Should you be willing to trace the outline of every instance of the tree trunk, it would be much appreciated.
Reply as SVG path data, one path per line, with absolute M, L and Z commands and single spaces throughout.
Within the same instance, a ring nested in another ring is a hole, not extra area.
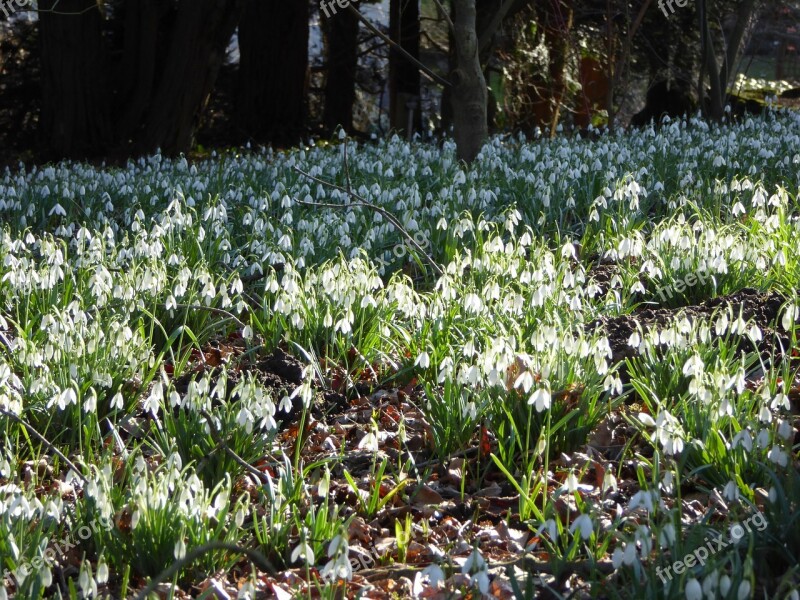
M 353 109 L 355 102 L 355 83 L 358 55 L 358 43 L 359 21 L 357 15 L 348 10 L 343 10 L 334 15 L 321 17 L 327 41 L 327 72 L 324 96 L 323 125 L 329 135 L 340 125 L 348 134 L 353 133 Z
M 101 34 L 102 16 L 95 0 L 40 0 L 39 22 L 41 41 L 42 92 L 41 136 L 48 149 L 58 157 L 81 158 L 104 150 L 110 138 L 107 93 L 104 76 L 103 59 L 105 55 Z
M 159 31 L 166 6 L 154 0 L 128 0 L 123 6 L 124 40 L 123 55 L 119 71 L 120 75 L 118 90 L 120 101 L 119 118 L 117 129 L 119 138 L 124 145 L 129 145 L 137 129 L 141 127 L 146 112 L 150 105 L 157 77 L 157 57 L 167 49 L 162 47 L 164 41 L 159 39 Z
M 476 31 L 476 13 L 475 0 L 453 0 L 454 20 L 455 67 L 450 76 L 452 87 L 450 91 L 453 111 L 454 135 L 457 147 L 457 157 L 471 164 L 488 138 L 487 111 L 487 88 L 479 58 L 478 38 Z
M 727 45 L 723 48 L 722 65 L 718 64 L 713 41 L 709 24 L 708 5 L 706 0 L 699 0 L 700 30 L 702 42 L 702 55 L 701 59 L 704 73 L 708 75 L 710 84 L 710 96 L 708 105 L 705 111 L 708 118 L 718 121 L 722 119 L 727 99 L 727 88 L 743 43 L 745 33 L 755 10 L 756 0 L 744 0 L 738 6 L 734 28 L 727 40 Z M 703 79 L 701 74 L 700 84 L 702 87 Z
M 180 0 L 177 11 L 176 21 L 164 67 L 147 115 L 144 128 L 137 140 L 136 147 L 140 153 L 149 153 L 159 148 L 166 154 L 172 155 L 188 151 L 192 143 L 196 117 L 207 101 L 225 54 L 225 50 L 238 21 L 243 4 L 242 0 Z
M 392 128 L 409 136 L 415 131 L 421 131 L 420 88 L 420 74 L 418 68 L 395 49 L 391 49 L 389 60 L 389 78 L 390 122 Z M 413 57 L 419 61 L 420 39 L 419 0 L 390 0 L 390 37 Z
M 247 136 L 259 142 L 295 143 L 301 139 L 306 127 L 306 85 L 308 65 L 309 5 L 305 0 L 278 1 L 246 0 L 239 30 L 240 61 L 237 100 L 237 120 L 239 126 Z

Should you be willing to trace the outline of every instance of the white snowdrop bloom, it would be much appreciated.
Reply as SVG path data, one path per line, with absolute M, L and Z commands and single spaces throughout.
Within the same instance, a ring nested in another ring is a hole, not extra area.
M 740 584 L 738 589 L 737 596 L 737 600 L 748 600 L 751 596 L 751 583 L 747 580 L 743 580 Z
M 659 534 L 659 544 L 662 549 L 666 549 L 671 547 L 674 543 L 676 539 L 676 534 L 674 525 L 671 523 L 667 523 L 662 529 Z
M 732 502 L 734 501 L 738 501 L 740 496 L 740 491 L 738 485 L 733 481 L 729 481 L 725 486 L 722 493 L 723 497 Z
M 420 353 L 415 362 L 415 366 L 419 366 L 423 369 L 427 369 L 430 365 L 430 357 L 427 351 Z
M 180 560 L 184 558 L 186 554 L 186 545 L 184 540 L 181 536 L 176 542 L 174 548 L 174 556 L 176 560 Z
M 51 209 L 48 214 L 48 216 L 56 215 L 59 216 L 66 216 L 66 212 L 65 210 L 60 204 L 56 203 Z
M 683 374 L 687 376 L 699 377 L 703 375 L 705 366 L 699 355 L 695 354 L 686 361 L 683 367 Z
M 703 595 L 702 586 L 696 578 L 690 578 L 687 582 L 685 588 L 685 592 L 686 600 L 703 600 Z
M 800 307 L 795 306 L 794 304 L 790 304 L 785 310 L 782 317 L 781 322 L 782 328 L 786 331 L 790 331 L 795 323 L 800 317 Z
M 656 427 L 656 421 L 649 414 L 640 412 L 637 416 L 638 420 L 644 425 L 650 427 Z
M 612 565 L 615 570 L 620 568 L 623 564 L 624 556 L 624 550 L 618 546 L 614 550 L 612 554 Z
M 579 486 L 579 481 L 572 470 L 567 476 L 564 483 L 560 488 L 570 493 L 576 492 Z
M 360 441 L 358 445 L 358 449 L 364 449 L 373 452 L 378 452 L 379 449 L 378 438 L 375 433 L 371 431 L 364 436 Z
M 163 400 L 164 396 L 164 390 L 161 382 L 154 383 L 154 385 L 144 404 L 144 410 L 151 413 L 153 416 L 157 416 L 160 404 Z
M 442 587 L 446 578 L 443 570 L 437 564 L 432 564 L 416 574 L 413 585 L 412 594 L 414 598 L 422 597 L 426 590 L 430 589 L 437 590 Z
M 778 465 L 785 468 L 788 464 L 788 455 L 783 449 L 774 444 L 768 453 L 768 459 Z
M 640 490 L 631 497 L 628 508 L 632 512 L 642 506 L 648 514 L 652 514 L 655 508 L 655 503 L 656 493 L 649 490 Z
M 723 313 L 716 319 L 715 325 L 715 332 L 717 336 L 721 336 L 725 334 L 728 328 L 729 322 L 727 314 Z
M 58 396 L 56 402 L 60 410 L 64 410 L 68 406 L 72 404 L 77 404 L 77 395 L 73 387 L 68 387 L 61 392 Z
M 793 437 L 794 433 L 791 423 L 787 420 L 783 419 L 778 419 L 778 425 L 777 432 L 779 436 L 785 440 L 788 440 Z
M 766 448 L 770 444 L 771 440 L 770 430 L 767 428 L 762 428 L 759 432 L 756 437 L 756 443 L 758 447 L 762 449 Z
M 708 573 L 703 581 L 702 586 L 703 593 L 706 598 L 716 598 L 716 591 L 718 587 L 719 583 L 719 571 L 713 571 L 710 573 Z
M 604 474 L 602 486 L 602 492 L 605 493 L 611 490 L 616 491 L 618 490 L 617 481 L 613 473 L 610 469 L 606 469 Z
M 587 540 L 592 536 L 594 525 L 590 516 L 586 514 L 582 514 L 574 520 L 569 529 L 570 533 L 574 534 L 576 530 L 580 530 L 580 535 L 582 539 Z
M 315 556 L 312 547 L 306 542 L 302 542 L 296 547 L 294 549 L 291 554 L 291 561 L 295 563 L 302 558 L 305 564 L 311 566 L 315 564 Z
M 743 429 L 738 432 L 734 437 L 732 441 L 732 446 L 734 449 L 741 445 L 748 453 L 752 451 L 753 443 L 752 437 L 748 431 Z
M 634 348 L 639 348 L 642 341 L 638 331 L 634 331 L 636 332 L 632 333 L 627 342 L 628 345 Z
M 778 392 L 775 396 L 770 403 L 770 408 L 777 411 L 781 409 L 790 410 L 790 403 L 787 395 L 782 392 Z
M 622 563 L 628 566 L 634 565 L 637 561 L 636 545 L 633 543 L 626 543 L 622 555 Z
M 540 387 L 531 395 L 528 401 L 529 405 L 534 405 L 537 412 L 542 412 L 550 408 L 551 404 L 551 395 L 548 389 Z
M 544 521 L 537 530 L 536 536 L 540 536 L 543 532 L 547 533 L 548 537 L 554 542 L 557 538 L 558 532 L 557 525 L 553 519 L 549 519 Z
M 722 597 L 727 597 L 732 585 L 731 579 L 727 574 L 723 574 L 719 580 L 719 590 Z

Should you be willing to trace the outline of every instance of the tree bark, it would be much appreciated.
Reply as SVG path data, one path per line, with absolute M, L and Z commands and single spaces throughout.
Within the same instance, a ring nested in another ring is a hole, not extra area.
M 82 158 L 105 148 L 110 138 L 107 90 L 103 63 L 104 51 L 101 32 L 102 16 L 95 0 L 41 0 L 39 6 L 39 22 L 41 41 L 42 92 L 42 108 L 40 131 L 45 145 L 56 157 Z
M 136 147 L 140 153 L 150 153 L 159 148 L 166 154 L 173 155 L 188 151 L 192 143 L 196 117 L 207 101 L 225 54 L 225 50 L 238 21 L 243 4 L 243 0 L 180 0 L 176 17 L 176 22 L 164 67 L 147 115 L 144 128 L 137 140 Z
M 451 72 L 450 79 L 452 85 L 451 100 L 453 111 L 454 135 L 457 147 L 457 157 L 471 164 L 488 138 L 487 109 L 487 88 L 479 58 L 478 39 L 476 29 L 476 13 L 475 0 L 453 0 L 454 14 L 454 49 L 455 69 Z
M 389 77 L 390 121 L 392 128 L 399 132 L 410 135 L 415 131 L 421 130 L 420 92 L 420 74 L 418 68 L 395 49 L 391 49 L 389 60 Z M 419 0 L 390 0 L 390 37 L 413 57 L 419 61 L 420 39 Z M 409 122 L 409 111 L 413 111 L 410 123 Z M 407 131 L 410 125 L 412 131 Z
M 259 142 L 295 143 L 301 139 L 306 127 L 306 86 L 308 66 L 309 4 L 303 0 L 281 1 L 246 0 L 239 30 L 240 63 L 237 96 L 237 120 L 239 126 L 247 136 Z
M 157 78 L 157 57 L 167 49 L 163 47 L 163 40 L 159 40 L 159 30 L 166 11 L 165 5 L 154 0 L 127 0 L 123 7 L 124 38 L 122 59 L 119 71 L 120 75 L 118 87 L 120 100 L 119 119 L 117 126 L 118 135 L 123 144 L 130 144 L 135 131 L 141 127 L 143 119 L 150 105 Z
M 710 97 L 705 116 L 718 121 L 722 119 L 727 98 L 727 89 L 735 63 L 740 53 L 744 36 L 756 6 L 756 0 L 744 0 L 738 6 L 734 28 L 723 50 L 722 65 L 718 64 L 709 23 L 708 6 L 706 0 L 699 0 L 700 10 L 700 29 L 703 50 L 701 59 L 704 73 L 708 75 L 710 84 Z M 701 74 L 700 83 L 702 87 L 703 79 Z
M 335 15 L 321 17 L 327 41 L 327 71 L 324 96 L 323 123 L 326 133 L 331 134 L 339 125 L 349 134 L 353 133 L 353 107 L 355 103 L 355 84 L 358 56 L 358 43 L 359 21 L 356 14 L 348 10 L 344 10 Z

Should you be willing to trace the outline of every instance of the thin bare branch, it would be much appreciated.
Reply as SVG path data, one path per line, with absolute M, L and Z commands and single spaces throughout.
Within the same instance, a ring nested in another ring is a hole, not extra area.
M 355 13 L 358 19 L 373 33 L 382 39 L 393 48 L 402 54 L 405 58 L 411 62 L 427 77 L 432 81 L 444 87 L 450 87 L 451 83 L 434 72 L 402 47 L 372 24 L 361 12 L 357 10 L 353 4 L 349 4 L 347 9 Z
M 442 15 L 445 20 L 452 35 L 455 36 L 455 27 L 449 13 L 439 0 L 433 0 L 439 11 Z
M 202 555 L 215 550 L 226 550 L 233 553 L 245 555 L 253 564 L 261 570 L 274 576 L 277 572 L 271 562 L 260 552 L 231 543 L 219 541 L 213 541 L 192 549 L 182 558 L 176 561 L 149 582 L 147 586 L 136 596 L 136 600 L 146 600 L 158 587 L 160 583 L 171 580 L 175 574 L 193 562 Z
M 200 310 L 224 316 L 236 322 L 240 327 L 245 328 L 246 324 L 229 311 L 215 307 L 192 304 L 184 304 L 178 303 L 173 305 L 173 308 L 191 310 Z M 163 307 L 168 308 L 166 304 L 162 304 Z
M 485 51 L 489 44 L 490 44 L 495 33 L 500 26 L 510 10 L 517 0 L 506 0 L 501 7 L 497 10 L 489 24 L 484 31 L 480 33 L 479 42 L 479 52 Z
M 296 166 L 295 165 L 294 170 L 311 180 L 319 184 L 339 191 L 351 197 L 355 201 L 347 205 L 309 201 L 303 201 L 293 197 L 293 200 L 299 204 L 309 206 L 328 208 L 346 209 L 355 206 L 360 206 L 368 208 L 377 212 L 393 225 L 416 251 L 422 256 L 431 267 L 437 275 L 441 276 L 445 273 L 440 266 L 424 250 L 413 238 L 410 234 L 394 215 L 382 207 L 370 202 L 351 190 L 333 183 L 324 180 L 314 176 Z
M 29 433 L 43 444 L 54 454 L 59 458 L 82 480 L 85 485 L 88 481 L 79 468 L 73 463 L 53 444 L 49 441 L 32 426 L 23 419 L 15 414 L 3 408 L 0 408 L 0 415 L 4 416 L 23 426 Z
M 206 420 L 208 424 L 211 437 L 215 443 L 231 456 L 231 458 L 247 471 L 258 478 L 263 483 L 268 483 L 269 479 L 266 475 L 251 465 L 237 454 L 234 450 L 232 450 L 222 438 L 214 423 L 213 417 L 205 410 L 198 411 Z

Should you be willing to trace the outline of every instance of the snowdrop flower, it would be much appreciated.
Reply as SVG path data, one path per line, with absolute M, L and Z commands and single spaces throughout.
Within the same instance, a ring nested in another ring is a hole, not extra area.
M 579 484 L 578 479 L 572 470 L 567 476 L 564 483 L 561 487 L 561 489 L 566 491 L 569 493 L 573 493 L 578 490 Z
M 574 520 L 569 529 L 570 533 L 574 534 L 577 528 L 580 530 L 581 539 L 587 540 L 591 537 L 594 525 L 590 516 L 586 514 L 582 514 Z
M 656 493 L 649 490 L 640 490 L 631 497 L 628 508 L 631 513 L 639 507 L 643 507 L 648 514 L 652 514 L 655 508 Z
M 723 492 L 723 497 L 732 502 L 734 501 L 738 501 L 740 496 L 740 491 L 738 485 L 733 481 L 729 481 L 725 486 Z
M 736 448 L 740 445 L 748 452 L 752 452 L 753 443 L 753 439 L 748 430 L 743 429 L 738 432 L 734 437 L 732 441 L 732 448 Z
M 519 388 L 521 387 L 524 393 L 528 393 L 533 385 L 534 381 L 534 378 L 532 374 L 529 370 L 525 370 L 519 375 L 514 383 L 514 388 Z
M 470 576 L 472 581 L 477 584 L 479 589 L 482 594 L 487 594 L 489 589 L 488 565 L 476 547 L 462 567 L 462 573 Z
M 379 448 L 378 438 L 374 431 L 370 431 L 359 441 L 358 448 L 373 452 L 378 452 Z
M 419 366 L 423 369 L 427 369 L 430 365 L 430 359 L 429 355 L 427 351 L 420 353 L 415 362 L 415 366 Z
M 669 523 L 663 527 L 659 534 L 659 544 L 662 549 L 666 549 L 672 546 L 676 539 L 676 534 L 674 525 L 671 523 Z
M 687 582 L 685 588 L 685 592 L 686 600 L 703 600 L 703 594 L 702 587 L 696 578 L 690 578 Z
M 293 550 L 291 554 L 291 561 L 296 564 L 301 557 L 307 565 L 315 565 L 315 558 L 313 550 L 309 544 L 304 541 Z
M 186 554 L 186 545 L 182 537 L 177 540 L 177 541 L 174 547 L 174 556 L 176 560 L 180 560 L 184 558 Z
M 719 580 L 719 590 L 722 597 L 727 597 L 729 592 L 731 588 L 732 583 L 730 578 L 727 574 L 723 574 Z
M 161 381 L 154 384 L 153 388 L 144 403 L 144 410 L 151 413 L 153 416 L 157 416 L 160 405 L 164 397 L 164 392 Z
M 778 465 L 785 468 L 788 464 L 788 455 L 783 449 L 774 444 L 768 453 L 768 459 Z
M 616 492 L 618 488 L 616 479 L 614 475 L 611 470 L 607 468 L 604 474 L 602 486 L 602 491 L 604 494 L 610 490 L 612 490 Z
M 743 580 L 740 584 L 738 589 L 737 596 L 737 600 L 746 600 L 751 597 L 751 583 L 747 580 Z
M 789 421 L 784 419 L 778 419 L 778 425 L 777 432 L 779 436 L 785 440 L 789 440 L 793 435 L 794 431 Z
M 778 410 L 782 409 L 789 410 L 790 408 L 790 403 L 788 398 L 786 394 L 779 392 L 775 396 L 770 403 L 770 408 L 773 410 Z
M 553 541 L 557 539 L 557 526 L 556 522 L 552 519 L 548 519 L 541 524 L 537 531 L 536 535 L 539 536 L 544 532 L 547 533 L 549 538 Z
M 48 216 L 56 215 L 61 216 L 66 216 L 66 212 L 64 208 L 58 203 L 56 203 L 49 212 Z
M 414 598 L 422 597 L 424 592 L 429 589 L 437 590 L 442 587 L 445 580 L 445 575 L 440 566 L 432 564 L 421 571 L 417 573 L 414 580 L 412 594 Z
M 551 404 L 551 395 L 548 389 L 544 388 L 538 388 L 530 397 L 528 401 L 529 405 L 534 405 L 537 412 L 542 412 L 550 408 Z
M 341 579 L 348 580 L 352 579 L 352 567 L 348 559 L 349 547 L 347 540 L 338 534 L 330 543 L 328 549 L 328 556 L 331 560 L 326 564 L 320 572 L 321 577 L 333 581 Z

